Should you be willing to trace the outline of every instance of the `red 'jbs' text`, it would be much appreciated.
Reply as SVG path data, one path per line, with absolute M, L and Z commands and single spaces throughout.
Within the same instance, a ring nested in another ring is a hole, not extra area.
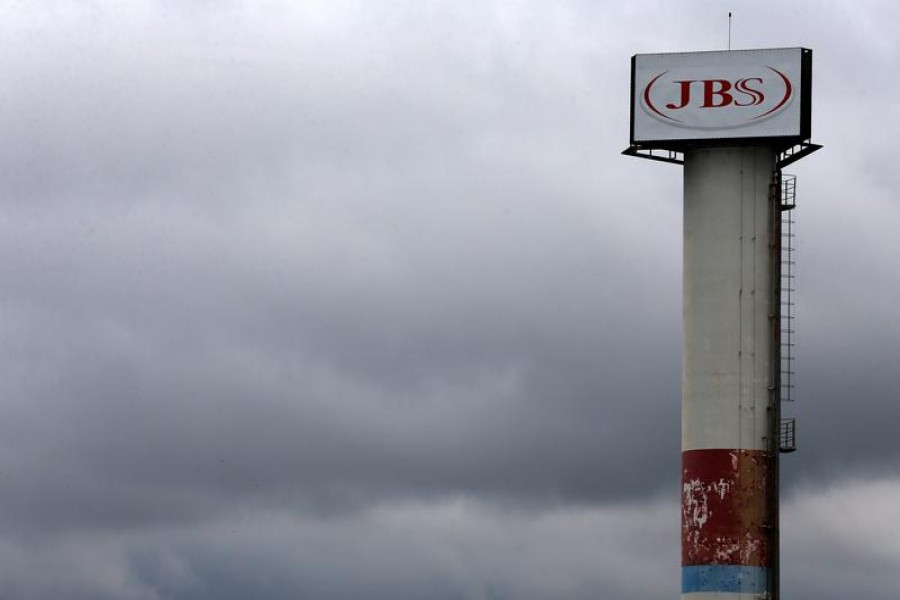
M 738 79 L 733 82 L 722 79 L 694 80 L 679 80 L 674 82 L 679 88 L 680 95 L 679 104 L 667 103 L 666 108 L 673 110 L 681 109 L 687 107 L 691 104 L 694 95 L 698 94 L 702 96 L 701 108 L 719 108 L 733 106 L 744 107 L 758 105 L 764 102 L 765 98 L 763 92 L 754 86 L 763 84 L 763 79 L 756 77 Z

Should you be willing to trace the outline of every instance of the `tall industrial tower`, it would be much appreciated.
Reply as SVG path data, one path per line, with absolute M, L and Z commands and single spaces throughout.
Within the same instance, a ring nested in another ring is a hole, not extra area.
M 781 407 L 781 168 L 821 147 L 810 142 L 812 50 L 801 48 L 637 55 L 632 58 L 631 142 L 626 154 L 684 165 L 682 444 L 682 600 L 779 600 L 779 504 L 778 491 Z

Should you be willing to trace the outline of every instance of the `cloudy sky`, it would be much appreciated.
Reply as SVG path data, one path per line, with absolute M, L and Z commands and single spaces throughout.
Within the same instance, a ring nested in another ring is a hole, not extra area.
M 7 1 L 0 6 L 0 594 L 10 599 L 627 600 L 676 597 L 680 586 L 679 512 L 681 269 L 681 171 L 675 166 L 627 158 L 629 61 L 633 53 L 724 49 L 732 10 L 734 48 L 804 46 L 815 50 L 813 136 L 827 147 L 789 169 L 798 176 L 798 401 L 788 409 L 797 416 L 800 451 L 784 459 L 783 590 L 793 600 L 857 597 L 895 600 L 900 579 L 900 268 L 900 173 L 892 150 L 899 126 L 900 5 L 892 2 L 734 1 L 255 0 Z

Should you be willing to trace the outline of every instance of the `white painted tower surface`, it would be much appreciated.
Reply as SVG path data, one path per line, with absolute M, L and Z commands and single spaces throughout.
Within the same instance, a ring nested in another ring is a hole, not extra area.
M 771 597 L 774 585 L 771 555 L 777 544 L 777 512 L 772 499 L 777 456 L 776 431 L 777 403 L 776 388 L 778 298 L 773 258 L 779 260 L 775 222 L 781 218 L 776 196 L 771 193 L 775 167 L 775 152 L 768 146 L 692 149 L 684 153 L 682 469 L 682 587 L 683 599 L 746 600 Z
M 778 484 L 780 404 L 780 301 L 781 233 L 780 168 L 820 148 L 810 142 L 812 51 L 802 48 L 636 55 L 632 58 L 631 143 L 625 154 L 684 165 L 683 328 L 681 519 L 682 546 L 682 600 L 779 600 L 779 523 Z

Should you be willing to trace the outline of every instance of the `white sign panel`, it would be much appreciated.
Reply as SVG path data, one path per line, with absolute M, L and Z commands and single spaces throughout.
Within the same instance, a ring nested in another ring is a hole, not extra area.
M 632 63 L 632 144 L 649 144 L 678 145 L 670 142 L 713 140 L 741 140 L 753 138 L 803 138 L 809 135 L 809 108 L 811 51 L 803 48 L 636 55 Z

